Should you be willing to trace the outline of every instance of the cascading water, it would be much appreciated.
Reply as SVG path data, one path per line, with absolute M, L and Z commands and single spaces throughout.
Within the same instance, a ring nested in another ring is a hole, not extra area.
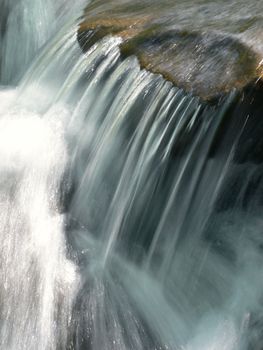
M 1 260 L 1 338 L 0 343 L 2 349 L 41 349 L 56 348 L 58 338 L 61 345 L 65 343 L 65 330 L 70 319 L 71 301 L 76 282 L 75 269 L 72 263 L 66 259 L 65 252 L 66 248 L 63 237 L 63 217 L 59 214 L 57 206 L 57 190 L 66 160 L 66 152 L 59 120 L 40 119 L 38 115 L 20 110 L 5 110 L 1 115 L 0 127 L 1 169 Z M 54 327 L 54 319 L 60 322 Z
M 235 106 L 237 95 L 234 91 L 217 106 L 210 106 L 168 83 L 160 76 L 141 70 L 135 57 L 120 60 L 119 37 L 106 37 L 94 45 L 84 55 L 77 41 L 78 19 L 85 1 L 76 2 L 71 17 L 67 9 L 73 10 L 68 3 L 60 3 L 55 6 L 49 2 L 21 0 L 17 3 L 4 1 L 1 59 L 1 84 L 13 84 L 26 71 L 16 88 L 2 86 L 0 93 L 0 232 L 1 236 L 0 267 L 0 350 L 34 349 L 151 350 L 155 349 L 214 350 L 236 350 L 261 349 L 260 335 L 262 331 L 262 220 L 260 214 L 262 206 L 262 166 L 241 150 L 250 136 L 251 122 L 246 112 Z M 23 31 L 12 24 L 19 17 Z M 62 7 L 64 11 L 55 24 L 54 19 Z M 29 9 L 33 11 L 28 22 L 24 17 Z
M 16 84 L 21 78 L 40 49 L 54 34 L 69 16 L 69 4 L 71 13 L 75 11 L 81 3 L 81 0 L 76 1 L 75 4 L 70 4 L 65 0 L 61 0 L 56 2 L 49 0 L 45 1 L 19 0 L 1 0 L 0 26 L 1 30 L 0 37 L 1 50 L 0 65 L 0 82 L 5 85 Z

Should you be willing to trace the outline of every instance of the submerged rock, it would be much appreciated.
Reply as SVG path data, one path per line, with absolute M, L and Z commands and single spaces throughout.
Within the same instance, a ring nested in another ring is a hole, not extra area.
M 263 5 L 248 6 L 246 15 L 233 1 L 222 0 L 217 4 L 211 1 L 178 1 L 175 5 L 174 1 L 166 0 L 161 3 L 154 1 L 136 1 L 131 5 L 127 0 L 111 0 L 106 3 L 100 0 L 95 0 L 86 9 L 83 21 L 80 25 L 78 39 L 84 52 L 97 41 L 108 35 L 114 35 L 123 38 L 120 47 L 123 58 L 132 55 L 136 55 L 141 67 L 153 73 L 159 74 L 176 85 L 206 100 L 210 100 L 228 92 L 234 88 L 240 89 L 262 76 L 263 41 L 260 32 L 263 22 L 262 17 L 258 14 Z M 218 14 L 219 9 L 223 14 Z

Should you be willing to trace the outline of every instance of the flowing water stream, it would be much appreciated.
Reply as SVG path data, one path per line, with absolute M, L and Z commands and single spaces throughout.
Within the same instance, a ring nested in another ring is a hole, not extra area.
M 237 92 L 230 93 L 218 106 L 209 105 L 175 87 L 160 76 L 141 70 L 135 57 L 120 60 L 119 37 L 106 37 L 94 45 L 84 55 L 77 40 L 79 18 L 87 1 L 75 1 L 74 6 L 67 1 L 17 0 L 2 0 L 1 10 L 0 137 L 0 349 L 7 350 L 156 350 L 261 350 L 262 346 L 263 278 L 262 166 L 244 146 L 251 137 L 250 115 L 236 106 Z

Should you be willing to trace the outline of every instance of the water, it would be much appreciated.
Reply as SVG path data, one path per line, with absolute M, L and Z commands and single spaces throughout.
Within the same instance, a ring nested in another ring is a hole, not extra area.
M 57 199 L 57 190 L 60 178 L 66 162 L 66 150 L 59 120 L 54 121 L 53 115 L 43 120 L 37 114 L 9 109 L 1 114 L 0 126 L 1 170 L 1 271 L 0 275 L 1 283 L 1 339 L 0 343 L 2 349 L 42 349 L 55 348 L 59 339 L 60 344 L 65 344 L 65 330 L 70 319 L 72 296 L 77 283 L 75 267 L 66 257 L 66 248 L 63 233 L 63 216 L 59 213 Z M 1 100 L 6 97 L 1 95 Z
M 135 56 L 121 61 L 118 46 L 121 39 L 108 37 L 96 44 L 84 55 L 77 41 L 78 18 L 84 3 L 76 2 L 74 12 L 62 2 L 56 6 L 65 10 L 54 23 L 55 6 L 35 0 L 33 8 L 46 16 L 38 38 L 22 30 L 15 34 L 15 41 L 28 42 L 31 51 L 25 50 L 28 56 L 12 57 L 18 62 L 2 60 L 18 48 L 8 39 L 14 29 L 8 27 L 4 36 L 7 44 L 1 47 L 2 67 L 0 99 L 0 223 L 1 244 L 0 287 L 0 348 L 6 350 L 35 349 L 158 350 L 239 350 L 260 349 L 262 326 L 262 196 L 262 167 L 260 161 L 255 161 L 256 148 L 251 140 L 251 127 L 256 136 L 253 120 L 244 109 L 235 106 L 237 95 L 234 91 L 217 106 L 206 106 L 197 98 L 185 93 L 160 77 L 140 70 Z M 18 8 L 11 2 L 5 3 L 9 22 L 15 12 L 21 19 L 21 8 L 30 8 L 32 2 L 20 1 Z M 32 24 L 36 29 L 38 16 L 33 13 Z
M 0 16 L 1 26 L 0 41 L 1 47 L 0 70 L 0 82 L 5 85 L 17 84 L 30 65 L 30 64 L 39 51 L 39 49 L 45 45 L 49 39 L 53 37 L 63 24 L 69 17 L 69 11 L 71 14 L 79 10 L 82 0 L 76 1 L 74 5 L 70 4 L 65 0 L 60 0 L 55 2 L 50 0 L 44 1 L 20 0 L 1 0 L 1 12 Z

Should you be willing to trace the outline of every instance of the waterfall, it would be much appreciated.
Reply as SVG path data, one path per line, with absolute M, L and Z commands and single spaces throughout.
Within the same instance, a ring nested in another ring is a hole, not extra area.
M 20 0 L 1 0 L 1 12 L 0 17 L 1 25 L 0 42 L 1 46 L 0 65 L 0 82 L 5 85 L 17 84 L 30 65 L 30 64 L 39 51 L 56 32 L 69 16 L 68 12 L 78 11 L 83 0 L 78 0 L 73 5 L 64 0 L 60 0 L 56 2 L 50 0 L 44 1 Z
M 251 132 L 255 123 L 245 109 L 246 96 L 240 101 L 237 91 L 230 93 L 216 105 L 209 104 L 166 81 L 160 76 L 141 70 L 135 57 L 121 58 L 119 47 L 122 38 L 108 36 L 94 44 L 86 53 L 82 52 L 77 39 L 79 19 L 86 1 L 77 1 L 72 8 L 66 0 L 61 2 L 20 0 L 16 2 L 4 0 L 0 18 L 4 26 L 1 32 L 0 117 L 0 321 L 0 350 L 54 350 L 58 349 L 125 350 L 240 350 L 259 349 L 262 329 L 262 217 L 262 164 L 253 158 Z

